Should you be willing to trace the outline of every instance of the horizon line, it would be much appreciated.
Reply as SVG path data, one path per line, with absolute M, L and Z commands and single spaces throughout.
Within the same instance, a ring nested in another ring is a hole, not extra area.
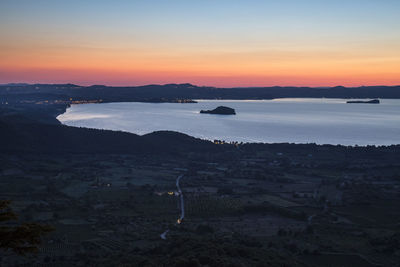
M 303 86 L 295 85 L 280 85 L 266 86 L 262 85 L 258 86 L 233 86 L 233 87 L 206 85 L 199 85 L 188 82 L 176 83 L 149 83 L 138 85 L 117 85 L 97 84 L 83 85 L 70 82 L 62 83 L 43 83 L 37 82 L 39 83 L 15 82 L 0 84 L 0 86 L 21 86 L 44 85 L 72 85 L 80 87 L 92 87 L 96 86 L 113 87 L 137 87 L 154 86 L 183 85 L 188 85 L 201 88 L 201 87 L 222 88 L 232 89 L 239 88 L 237 89 L 244 88 L 271 88 L 278 87 L 283 88 L 287 87 L 300 88 L 334 88 L 338 87 L 349 88 L 372 87 L 399 87 L 400 83 L 396 85 L 386 85 L 382 84 L 370 85 L 348 86 L 343 85 L 327 86 L 317 86 L 301 85 Z

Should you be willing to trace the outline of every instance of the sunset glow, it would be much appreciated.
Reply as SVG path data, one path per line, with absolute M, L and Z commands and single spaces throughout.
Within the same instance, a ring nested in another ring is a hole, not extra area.
M 0 1 L 0 83 L 18 82 L 41 83 L 61 83 L 121 85 L 139 85 L 155 83 L 178 83 L 189 82 L 194 84 L 225 87 L 290 85 L 299 86 L 323 86 L 396 85 L 400 84 L 400 2 L 391 0 L 373 1 L 269 1 L 158 1 Z

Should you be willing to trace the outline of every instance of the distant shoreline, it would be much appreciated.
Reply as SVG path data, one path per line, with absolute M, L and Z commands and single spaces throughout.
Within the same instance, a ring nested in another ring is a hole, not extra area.
M 40 102 L 47 103 L 67 103 L 108 102 L 138 102 L 161 103 L 191 103 L 197 99 L 214 100 L 268 100 L 284 98 L 331 98 L 354 99 L 400 99 L 400 86 L 381 86 L 359 87 L 341 87 L 341 86 L 326 88 L 300 87 L 264 87 L 232 88 L 201 87 L 189 84 L 180 84 L 152 85 L 132 87 L 114 87 L 97 85 L 85 87 L 71 84 L 38 84 L 34 85 L 12 85 L 0 86 L 0 97 L 2 103 L 36 103 Z
M 358 100 L 367 101 L 372 99 L 370 98 L 343 98 L 337 97 L 339 98 L 333 97 L 279 97 L 281 98 L 259 99 L 208 99 L 204 98 L 198 99 L 190 99 L 186 102 L 182 101 L 175 101 L 177 100 L 159 102 L 153 101 L 123 101 L 125 100 L 117 101 L 110 101 L 93 102 L 83 101 L 79 103 L 70 103 L 70 105 L 96 104 L 119 103 L 139 103 L 160 104 L 166 104 L 170 103 L 181 104 L 196 104 L 205 101 L 238 102 L 244 101 L 248 102 L 265 101 L 284 100 L 297 99 L 328 99 L 332 100 L 335 99 L 347 101 L 350 100 Z M 381 100 L 396 100 L 400 98 L 378 98 Z M 347 102 L 342 102 L 345 103 Z

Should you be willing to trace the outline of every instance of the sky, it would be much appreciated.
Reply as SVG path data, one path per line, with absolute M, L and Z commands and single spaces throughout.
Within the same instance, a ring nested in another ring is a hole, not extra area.
M 0 83 L 20 82 L 37 83 L 72 83 L 84 85 L 98 84 L 113 85 L 132 85 L 178 83 L 225 87 L 248 86 L 323 86 L 400 85 L 400 0 L 190 0 L 67 0 L 0 0 Z

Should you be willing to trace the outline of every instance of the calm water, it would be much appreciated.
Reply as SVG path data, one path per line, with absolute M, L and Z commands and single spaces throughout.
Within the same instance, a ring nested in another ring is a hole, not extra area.
M 304 143 L 359 145 L 381 145 L 400 144 L 400 100 L 389 100 L 383 99 L 379 105 L 365 104 L 345 104 L 346 100 L 340 99 L 279 99 L 275 100 L 246 101 L 224 100 L 201 100 L 195 104 L 163 103 L 159 104 L 147 103 L 115 103 L 74 105 L 57 118 L 65 125 L 126 131 L 138 134 L 144 134 L 159 130 L 171 130 L 181 132 L 205 139 L 222 139 L 227 141 L 264 142 L 272 143 L 279 142 Z M 223 105 L 235 108 L 237 116 L 227 116 L 204 114 L 199 114 L 200 109 L 213 109 L 219 105 Z

